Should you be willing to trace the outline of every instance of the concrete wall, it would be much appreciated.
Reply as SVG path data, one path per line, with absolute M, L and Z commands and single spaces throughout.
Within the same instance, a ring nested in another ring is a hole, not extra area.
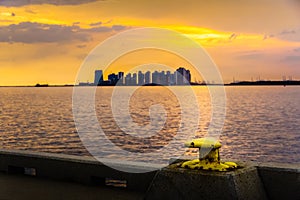
M 292 164 L 267 163 L 261 163 L 257 165 L 258 172 L 264 186 L 264 188 L 269 199 L 279 200 L 286 199 L 300 199 L 300 165 Z
M 146 199 L 208 199 L 300 199 L 300 165 L 291 165 L 256 163 L 246 163 L 243 168 L 230 172 L 215 172 L 175 168 L 170 166 L 159 170 L 155 170 L 149 173 L 128 173 L 116 170 L 106 166 L 90 157 L 75 156 L 45 153 L 41 153 L 22 151 L 0 150 L 0 173 L 4 178 L 0 184 L 0 196 L 7 200 L 10 195 L 17 195 L 17 193 L 9 193 L 10 189 L 3 190 L 3 186 L 7 187 L 5 182 L 14 179 L 19 183 L 23 182 L 18 177 L 31 177 L 30 182 L 38 182 L 41 180 L 46 180 L 43 182 L 53 182 L 50 187 L 44 189 L 47 194 L 55 195 L 55 191 L 64 191 L 64 184 L 59 187 L 60 183 L 76 183 L 81 184 L 80 188 L 100 185 L 105 187 L 107 180 L 120 181 L 121 186 L 127 187 L 121 191 L 135 191 L 139 193 L 120 194 L 119 199 L 134 198 L 140 199 L 142 197 Z M 123 162 L 116 162 L 112 161 L 111 165 L 115 165 L 128 171 L 136 171 L 137 168 L 142 169 L 154 169 L 154 166 L 148 166 Z M 20 196 L 13 196 L 13 199 L 21 199 L 25 195 L 31 197 L 30 183 Z M 76 193 L 79 197 L 80 191 L 85 191 L 88 189 L 70 189 L 68 194 L 71 196 Z M 111 192 L 112 197 L 119 192 L 113 191 L 106 192 L 107 196 Z M 90 194 L 96 194 L 99 189 L 90 190 Z M 53 199 L 57 198 L 53 195 Z
M 174 165 L 168 166 L 170 167 L 165 168 L 158 173 L 157 177 L 149 188 L 147 195 L 147 199 L 177 199 L 178 197 L 181 199 L 216 199 L 229 200 L 248 199 L 263 200 L 267 199 L 262 183 L 258 175 L 257 168 L 254 166 L 248 165 L 242 168 L 233 171 L 225 172 L 206 171 L 185 169 L 181 168 L 173 167 Z
M 126 181 L 126 188 L 145 192 L 156 174 L 156 170 L 148 173 L 128 173 L 116 170 L 106 166 L 94 159 L 90 157 L 77 156 L 43 153 L 20 151 L 14 151 L 0 150 L 0 171 L 15 174 L 30 174 L 36 177 L 47 178 L 55 180 L 70 181 L 93 185 L 105 185 L 106 179 L 113 179 L 121 181 Z M 112 164 L 113 165 L 118 165 L 119 168 L 122 167 L 127 171 L 134 171 L 135 166 L 125 162 Z M 141 165 L 138 167 L 147 169 L 148 168 L 152 169 L 151 166 L 145 166 Z

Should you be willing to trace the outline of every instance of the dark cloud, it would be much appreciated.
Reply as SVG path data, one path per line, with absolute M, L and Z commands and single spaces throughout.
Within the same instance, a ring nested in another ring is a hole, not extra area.
M 268 34 L 264 35 L 263 40 L 264 40 L 275 37 L 280 39 L 283 40 L 295 42 L 296 40 L 296 42 L 300 42 L 300 27 L 296 27 L 295 29 L 295 27 L 292 29 L 287 29 L 283 30 L 280 32 L 278 32 L 274 34 Z
M 239 35 L 234 33 L 230 35 L 232 36 L 229 37 L 229 40 L 233 40 L 237 38 L 238 36 Z
M 12 7 L 16 7 L 28 5 L 44 4 L 61 5 L 76 5 L 88 3 L 98 1 L 100 0 L 1 0 L 0 2 L 0 6 Z
M 108 32 L 112 30 L 112 28 L 103 26 L 99 27 L 97 27 L 89 29 L 86 29 L 90 32 Z
M 90 26 L 100 26 L 102 24 L 101 20 L 100 22 L 92 23 L 91 22 Z
M 120 31 L 126 29 L 127 27 L 126 26 L 118 25 L 114 25 L 113 24 L 112 29 L 116 31 Z
M 76 47 L 81 49 L 86 47 L 86 45 L 77 45 Z
M 286 56 L 283 61 L 288 62 L 300 62 L 300 56 L 296 56 L 292 55 L 290 56 Z
M 28 13 L 33 14 L 37 14 L 37 13 L 29 9 L 24 10 Z
M 0 42 L 8 42 L 12 43 L 16 42 L 27 43 L 50 43 L 55 42 L 59 43 L 62 42 L 75 40 L 84 42 L 88 41 L 92 39 L 91 33 L 97 33 L 114 31 L 118 31 L 128 28 L 120 25 L 115 25 L 111 27 L 102 26 L 88 29 L 83 29 L 76 25 L 69 26 L 59 25 L 52 25 L 36 23 L 24 22 L 16 25 L 14 24 L 7 26 L 0 26 Z
M 89 29 L 85 29 L 86 31 L 91 32 L 103 32 L 116 31 L 116 32 L 124 30 L 129 28 L 131 28 L 126 26 L 120 25 L 114 25 L 110 27 L 106 26 L 94 27 Z
M 289 30 L 284 30 L 278 34 L 277 35 L 278 38 L 289 41 L 295 41 L 299 42 L 300 40 L 300 27 L 297 28 Z
M 273 34 L 269 34 L 271 35 L 264 35 L 263 40 L 264 40 L 275 37 L 275 35 Z
M 59 42 L 71 40 L 76 39 L 76 40 L 85 41 L 89 40 L 88 34 L 80 33 L 80 28 L 77 26 L 73 26 L 51 25 L 27 22 L 24 22 L 17 25 L 13 24 L 8 26 L 0 27 L 0 42 L 17 42 L 28 43 L 51 42 Z
M 296 52 L 300 52 L 300 47 L 298 48 L 292 49 Z
M 260 52 L 256 51 L 248 51 L 250 52 L 243 53 L 240 55 L 236 56 L 237 59 L 244 60 L 255 60 L 260 59 L 264 57 L 264 54 Z
M 113 22 L 113 20 L 111 19 L 107 21 L 102 24 L 109 24 Z
M 80 25 L 80 22 L 75 22 L 74 21 L 73 26 L 77 26 Z
M 294 30 L 284 30 L 279 34 L 281 35 L 294 34 L 296 34 L 296 31 Z

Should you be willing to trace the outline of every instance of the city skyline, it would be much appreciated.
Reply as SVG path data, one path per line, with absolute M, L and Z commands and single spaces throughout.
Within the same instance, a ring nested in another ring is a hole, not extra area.
M 189 85 L 191 82 L 191 75 L 190 70 L 186 69 L 183 67 L 179 67 L 173 72 L 169 70 L 165 71 L 165 70 L 160 71 L 156 70 L 155 71 L 145 70 L 144 72 L 140 70 L 136 72 L 130 72 L 126 74 L 124 72 L 112 73 L 108 74 L 107 79 L 104 79 L 104 75 L 103 70 L 96 70 L 95 73 L 93 85 L 116 85 L 137 86 L 154 84 L 157 85 L 164 85 L 168 86 L 173 85 Z M 91 83 L 85 83 L 88 85 Z M 80 84 L 85 84 L 84 82 Z

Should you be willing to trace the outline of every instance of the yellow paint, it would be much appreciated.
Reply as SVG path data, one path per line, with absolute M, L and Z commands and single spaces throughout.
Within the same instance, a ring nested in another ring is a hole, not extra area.
M 232 170 L 237 168 L 238 166 L 236 163 L 232 162 L 221 162 L 220 159 L 219 150 L 221 147 L 221 143 L 217 140 L 213 138 L 201 138 L 199 139 L 195 139 L 191 141 L 186 142 L 184 146 L 191 148 L 199 148 L 199 159 L 197 159 L 189 161 L 182 163 L 181 167 L 183 168 L 196 169 L 208 170 L 217 171 L 227 171 Z M 200 156 L 200 151 L 205 151 L 203 152 L 209 151 L 209 153 L 203 157 Z
M 213 138 L 198 138 L 200 139 L 195 139 L 191 141 L 185 143 L 185 146 L 191 148 L 208 148 L 219 149 L 221 147 L 221 143 Z

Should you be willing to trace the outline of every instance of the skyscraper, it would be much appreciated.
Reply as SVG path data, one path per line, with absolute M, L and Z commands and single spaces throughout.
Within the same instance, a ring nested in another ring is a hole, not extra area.
M 118 72 L 118 76 L 119 82 L 118 80 L 118 85 L 124 85 L 124 72 Z
M 171 83 L 172 85 L 176 85 L 177 82 L 176 79 L 177 72 L 175 70 L 175 72 L 171 74 Z
M 186 68 L 181 67 L 177 69 L 176 72 L 176 84 L 179 85 L 185 85 L 190 84 L 191 78 L 191 76 L 190 71 L 185 69 Z
M 166 82 L 167 84 L 165 85 L 171 85 L 171 72 L 169 71 L 167 71 L 166 76 Z
M 151 82 L 150 78 L 151 72 L 149 71 L 148 70 L 145 74 L 145 84 L 150 84 Z
M 156 71 L 152 73 L 152 83 L 155 84 L 160 84 L 159 77 L 159 73 L 160 72 Z
M 163 72 L 160 72 L 159 79 L 161 80 L 159 80 L 161 85 L 167 85 L 167 77 L 165 73 L 165 71 L 161 71 Z
M 100 85 L 103 81 L 103 71 L 101 70 L 96 70 L 95 73 L 94 81 L 94 85 Z
M 119 78 L 118 80 L 118 75 L 117 75 L 113 73 L 108 75 L 108 79 L 110 82 L 110 84 L 114 85 L 118 82 Z
M 140 70 L 138 73 L 138 85 L 144 85 L 145 83 L 145 76 Z
M 124 72 L 118 72 L 118 79 L 120 79 L 124 77 Z
M 190 84 L 191 82 L 191 75 L 190 70 L 186 70 L 185 83 L 186 84 Z
M 127 85 L 127 86 L 131 85 L 131 73 L 128 73 L 125 78 L 125 85 Z
M 137 74 L 135 73 L 133 73 L 131 81 L 131 85 L 133 85 L 133 86 L 137 85 Z

